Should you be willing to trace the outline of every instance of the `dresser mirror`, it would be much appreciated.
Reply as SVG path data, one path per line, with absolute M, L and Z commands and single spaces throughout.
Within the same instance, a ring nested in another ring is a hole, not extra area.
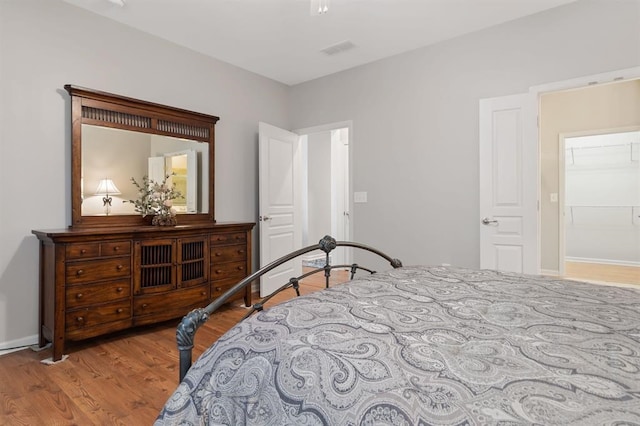
M 218 117 L 202 114 L 79 87 L 68 85 L 64 87 L 71 94 L 72 126 L 72 227 L 115 226 L 142 226 L 148 223 L 129 201 L 138 198 L 138 188 L 132 179 L 142 186 L 144 176 L 160 184 L 168 175 L 167 184 L 174 184 L 183 197 L 173 200 L 173 205 L 178 215 L 178 224 L 210 223 L 214 221 L 214 187 L 213 183 L 214 145 L 214 130 Z

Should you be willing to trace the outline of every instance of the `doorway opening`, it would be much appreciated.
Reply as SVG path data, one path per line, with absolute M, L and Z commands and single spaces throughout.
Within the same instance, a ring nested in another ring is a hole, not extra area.
M 334 125 L 339 127 L 325 129 L 319 128 L 299 131 L 301 135 L 302 169 L 302 246 L 314 245 L 327 234 L 339 240 L 350 240 L 350 229 L 349 184 L 350 180 L 349 167 L 349 152 L 350 128 Z M 331 252 L 331 265 L 346 264 L 350 262 L 350 255 L 347 248 L 341 247 Z M 302 260 L 303 266 L 324 266 L 325 254 L 320 252 L 307 254 Z
M 630 79 L 549 91 L 539 97 L 541 174 L 540 179 L 541 268 L 544 274 L 600 283 L 640 285 L 640 169 L 640 79 Z
M 560 186 L 561 211 L 560 232 L 561 241 L 560 260 L 560 274 L 564 277 L 627 284 L 640 284 L 640 127 L 632 129 L 621 129 L 574 135 L 560 135 L 560 177 L 565 181 Z

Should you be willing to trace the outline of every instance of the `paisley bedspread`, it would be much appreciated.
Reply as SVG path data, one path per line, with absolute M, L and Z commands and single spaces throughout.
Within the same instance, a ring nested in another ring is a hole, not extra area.
M 640 290 L 481 270 L 437 267 L 406 267 L 361 278 L 278 305 L 251 317 L 230 330 L 200 357 L 159 414 L 156 425 L 198 424 L 253 425 L 510 425 L 533 424 L 556 425 L 640 425 Z

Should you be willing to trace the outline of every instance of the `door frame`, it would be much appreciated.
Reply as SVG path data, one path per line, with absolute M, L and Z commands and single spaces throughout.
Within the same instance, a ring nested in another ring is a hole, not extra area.
M 353 211 L 353 146 L 354 141 L 353 120 L 347 120 L 308 127 L 292 130 L 295 133 L 303 137 L 309 134 L 317 133 L 339 129 L 348 128 L 348 199 L 349 223 L 348 234 L 345 239 L 352 241 L 353 239 L 354 218 Z M 351 263 L 352 260 L 351 249 L 344 247 L 346 263 Z M 311 244 L 314 242 L 308 242 Z
M 589 131 L 568 132 L 559 134 L 558 149 L 559 186 L 558 197 L 558 220 L 559 228 L 558 226 L 559 254 L 559 275 L 564 276 L 566 272 L 566 232 L 565 217 L 566 211 L 565 207 L 566 189 L 566 158 L 565 154 L 566 138 L 589 136 L 593 136 L 612 133 L 620 133 L 640 131 L 640 126 L 626 126 L 624 127 L 608 128 Z
M 541 253 L 541 209 L 540 205 L 541 189 L 540 185 L 541 179 L 541 162 L 539 121 L 541 104 L 540 99 L 541 95 L 547 93 L 582 88 L 595 85 L 631 80 L 640 79 L 640 66 L 618 70 L 590 75 L 567 80 L 560 81 L 533 86 L 529 87 L 529 93 L 536 97 L 537 107 L 536 111 L 538 126 L 534 129 L 535 135 L 529 135 L 535 138 L 538 144 L 538 178 L 536 183 L 538 206 L 537 223 L 538 235 L 537 239 L 538 261 L 538 270 L 547 275 L 553 275 L 560 274 L 560 269 L 565 263 L 559 263 L 558 267 L 559 271 L 541 270 L 541 264 L 542 260 Z M 557 235 L 559 254 L 562 253 L 560 245 L 561 234 Z M 563 219 L 558 223 L 563 225 Z M 564 262 L 564 254 L 562 254 L 562 259 Z

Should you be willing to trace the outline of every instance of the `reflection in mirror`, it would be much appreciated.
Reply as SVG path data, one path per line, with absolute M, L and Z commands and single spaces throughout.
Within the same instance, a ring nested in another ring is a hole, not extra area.
M 151 175 L 151 162 L 162 157 L 154 157 L 150 158 L 149 177 L 156 181 L 160 180 L 169 175 L 168 184 L 175 184 L 177 190 L 182 194 L 182 198 L 174 200 L 173 206 L 178 213 L 196 213 L 198 196 L 197 191 L 197 152 L 193 150 L 185 150 L 185 151 L 169 153 L 164 154 L 164 162 L 161 162 L 162 168 L 162 173 L 158 176 Z M 160 167 L 155 168 L 160 172 Z
M 190 140 L 92 125 L 82 124 L 82 155 L 81 182 L 82 216 L 115 215 L 129 215 L 136 214 L 133 204 L 126 202 L 137 198 L 137 189 L 131 181 L 131 177 L 140 183 L 144 175 L 161 182 L 165 176 L 174 174 L 170 180 L 183 195 L 185 199 L 175 200 L 174 206 L 180 213 L 208 213 L 209 200 L 208 196 L 209 144 Z M 98 190 L 100 182 L 108 178 L 120 193 L 106 193 Z M 106 198 L 111 198 L 111 206 L 107 209 L 104 203 Z

